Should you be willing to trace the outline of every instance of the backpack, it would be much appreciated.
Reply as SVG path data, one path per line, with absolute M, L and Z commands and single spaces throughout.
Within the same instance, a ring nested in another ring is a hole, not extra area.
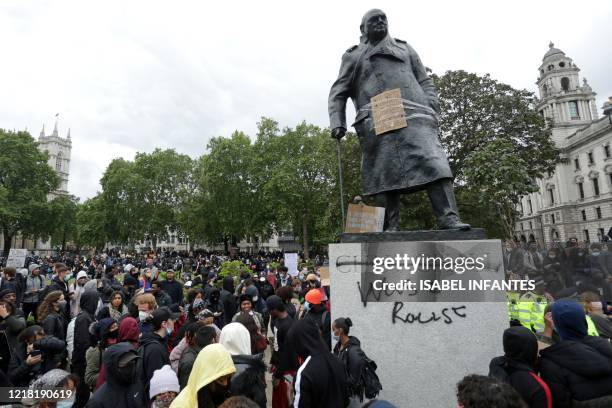
M 367 399 L 371 399 L 375 398 L 379 393 L 383 389 L 379 379 L 376 373 L 377 365 L 374 361 L 369 358 L 364 354 L 365 363 L 362 370 L 360 380 L 363 386 L 364 393 Z
M 364 396 L 369 399 L 374 399 L 380 392 L 383 388 L 376 373 L 377 365 L 374 361 L 367 356 L 364 351 L 360 349 L 364 363 L 358 379 L 352 379 L 347 370 L 347 378 L 349 378 L 349 392 L 359 396 L 362 401 Z M 348 349 L 346 351 L 348 354 Z

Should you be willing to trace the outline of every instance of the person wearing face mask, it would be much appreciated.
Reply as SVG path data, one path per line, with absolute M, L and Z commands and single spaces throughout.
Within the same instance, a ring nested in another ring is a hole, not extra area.
M 334 321 L 332 326 L 334 346 L 333 353 L 344 365 L 346 368 L 348 376 L 347 380 L 349 385 L 349 395 L 351 402 L 350 407 L 360 407 L 363 400 L 364 389 L 361 380 L 361 375 L 365 362 L 366 354 L 362 351 L 360 342 L 355 336 L 349 336 L 350 329 L 352 326 L 351 318 L 339 318 Z
M 66 396 L 71 395 L 67 398 L 61 399 L 57 401 L 49 401 L 30 399 L 22 399 L 22 404 L 25 406 L 31 406 L 39 408 L 69 408 L 73 406 L 74 402 L 74 392 L 79 379 L 72 375 L 68 372 L 60 369 L 54 369 L 49 371 L 32 383 L 30 389 L 37 390 L 62 389 Z
M 84 381 L 91 390 L 95 390 L 99 374 L 101 373 L 102 365 L 102 354 L 107 347 L 117 343 L 118 331 L 118 324 L 113 318 L 104 318 L 93 325 L 92 330 L 96 343 L 89 348 L 86 353 L 86 368 Z
M 65 332 L 66 323 L 63 318 L 63 308 L 65 307 L 66 301 L 62 292 L 60 291 L 53 291 L 48 293 L 38 308 L 38 320 L 45 331 L 46 334 L 53 336 L 61 340 L 66 340 Z
M 42 276 L 40 274 L 40 265 L 33 263 L 27 268 L 29 273 L 25 281 L 25 289 L 22 301 L 22 306 L 24 314 L 27 318 L 31 313 L 35 315 L 41 300 L 40 295 L 44 290 L 46 283 Z
M 549 291 L 553 293 L 556 293 L 565 288 L 565 280 L 563 267 L 556 250 L 552 248 L 548 250 L 543 262 L 543 278 Z
M 180 391 L 179 382 L 176 374 L 169 365 L 165 365 L 160 369 L 155 371 L 151 380 L 149 397 L 150 395 L 150 401 L 149 408 L 169 408 L 172 402 L 176 397 Z
M 157 308 L 157 304 L 155 298 L 151 293 L 144 293 L 137 295 L 133 302 L 137 307 L 137 316 L 139 323 L 139 328 L 142 333 L 152 332 L 151 320 L 149 318 L 153 312 Z
M 80 298 L 82 294 L 85 290 L 85 285 L 88 280 L 88 276 L 86 271 L 82 270 L 77 273 L 76 281 L 69 286 L 70 310 L 71 318 L 75 318 L 78 314 L 80 310 L 79 306 Z
M 328 350 L 328 346 L 322 340 L 319 328 L 312 319 L 301 319 L 294 323 L 288 334 L 288 341 L 291 347 L 304 362 L 298 369 L 294 385 L 295 391 L 294 408 L 308 408 L 312 407 L 323 408 L 331 408 L 346 407 L 349 402 L 346 371 L 342 363 Z
M 603 304 L 600 297 L 597 293 L 588 291 L 583 293 L 581 296 L 581 300 L 585 309 L 588 318 L 592 321 L 587 323 L 593 324 L 599 335 L 601 337 L 612 339 L 612 320 L 610 316 L 604 314 L 603 309 Z
M 79 377 L 80 381 L 77 387 L 76 407 L 84 407 L 89 397 L 89 389 L 84 382 L 86 367 L 86 352 L 93 343 L 89 330 L 90 325 L 94 322 L 94 318 L 99 300 L 99 295 L 97 291 L 92 289 L 86 289 L 81 296 L 80 301 L 80 312 L 75 320 L 74 329 L 74 345 L 71 360 L 73 373 Z
M 208 408 L 218 408 L 230 395 L 229 389 L 232 376 L 236 371 L 231 355 L 221 344 L 212 344 L 203 348 L 198 355 L 196 359 L 186 387 L 179 393 L 170 406 L 170 408 L 183 408 L 187 407 Z
M 144 408 L 143 399 L 143 389 L 141 384 L 134 380 L 137 372 L 136 369 L 139 358 L 137 353 L 129 343 L 125 342 L 110 346 L 103 354 L 103 363 L 106 368 L 106 382 L 97 389 L 87 404 L 87 408 Z M 148 393 L 146 398 L 148 401 Z
M 305 313 L 302 318 L 312 320 L 319 327 L 323 341 L 327 345 L 329 350 L 331 350 L 331 319 L 330 314 L 323 303 L 323 297 L 322 292 L 318 289 L 312 289 L 306 294 L 304 307 Z
M 205 303 L 205 307 L 213 313 L 214 323 L 217 327 L 222 328 L 225 322 L 223 304 L 220 300 L 221 295 L 218 288 L 213 288 L 210 292 L 209 296 Z
M 142 334 L 140 340 L 140 346 L 138 351 L 140 358 L 138 370 L 138 379 L 144 386 L 145 395 L 148 397 L 149 387 L 149 383 L 154 371 L 170 363 L 168 345 L 168 339 L 174 327 L 174 323 L 180 316 L 174 313 L 169 309 L 165 307 L 160 307 L 153 312 L 147 320 L 151 322 L 152 332 L 147 332 Z M 148 403 L 145 399 L 143 403 Z
M 285 266 L 280 266 L 279 269 L 277 279 L 278 287 L 288 286 L 292 284 L 292 279 L 290 275 L 288 273 L 288 268 Z

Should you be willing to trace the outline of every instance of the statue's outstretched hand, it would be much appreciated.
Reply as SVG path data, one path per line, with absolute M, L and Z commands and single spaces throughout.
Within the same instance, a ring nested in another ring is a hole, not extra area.
M 336 127 L 338 128 L 334 128 L 331 132 L 331 137 L 339 140 L 343 137 L 344 137 L 346 133 L 346 129 L 342 127 Z

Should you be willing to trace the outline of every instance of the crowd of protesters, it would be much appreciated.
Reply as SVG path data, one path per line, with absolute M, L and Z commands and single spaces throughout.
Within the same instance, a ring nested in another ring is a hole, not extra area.
M 54 258 L 28 258 L 24 269 L 4 267 L 0 287 L 0 386 L 40 388 L 63 388 L 73 391 L 71 398 L 52 403 L 23 399 L 22 406 L 59 407 L 274 407 L 395 407 L 370 395 L 364 374 L 369 361 L 359 340 L 351 334 L 351 317 L 330 317 L 330 284 L 317 273 L 327 259 L 319 257 L 292 276 L 282 262 L 283 253 L 238 254 L 157 252 L 126 255 L 114 250 L 88 258 L 66 255 Z M 504 247 L 504 264 L 509 278 L 533 279 L 536 283 L 534 292 L 508 293 L 509 328 L 500 337 L 505 354 L 490 361 L 488 376 L 471 374 L 459 381 L 456 391 L 458 407 L 612 407 L 612 306 L 612 250 L 607 243 L 585 244 L 573 240 L 543 248 L 534 243 L 507 242 Z M 222 272 L 223 261 L 237 259 L 247 266 L 238 276 Z

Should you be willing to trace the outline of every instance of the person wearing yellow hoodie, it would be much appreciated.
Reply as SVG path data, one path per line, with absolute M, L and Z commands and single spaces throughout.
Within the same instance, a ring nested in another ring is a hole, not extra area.
M 211 344 L 202 349 L 199 353 L 194 363 L 187 385 L 172 402 L 170 408 L 217 408 L 230 396 L 229 389 L 232 376 L 236 371 L 231 355 L 222 344 Z

